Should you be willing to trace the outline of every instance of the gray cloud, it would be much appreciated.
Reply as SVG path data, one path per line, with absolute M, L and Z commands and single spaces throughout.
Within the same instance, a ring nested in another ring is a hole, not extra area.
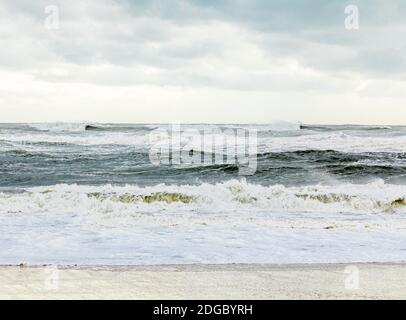
M 344 28 L 344 8 L 349 2 L 317 0 L 311 1 L 241 1 L 222 0 L 217 1 L 190 0 L 178 1 L 86 1 L 82 2 L 58 1 L 53 2 L 60 8 L 61 25 L 59 30 L 46 30 L 43 25 L 45 16 L 44 9 L 50 1 L 7 0 L 2 2 L 0 37 L 4 47 L 0 54 L 0 67 L 9 70 L 22 70 L 43 81 L 80 81 L 98 84 L 119 85 L 143 84 L 190 86 L 205 86 L 239 90 L 323 90 L 350 90 L 352 83 L 338 83 L 340 79 L 362 78 L 405 78 L 406 64 L 405 60 L 406 46 L 402 40 L 405 33 L 406 2 L 399 0 L 388 2 L 381 0 L 350 1 L 360 7 L 360 30 L 350 32 Z M 291 73 L 282 71 L 285 64 L 294 64 L 302 71 Z M 99 70 L 88 70 L 82 69 L 106 65 L 110 68 Z M 319 83 L 328 78 L 329 84 Z

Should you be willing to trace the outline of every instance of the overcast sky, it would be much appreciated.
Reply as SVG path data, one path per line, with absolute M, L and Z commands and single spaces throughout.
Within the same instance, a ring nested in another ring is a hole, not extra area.
M 406 124 L 406 0 L 346 0 L 217 0 L 148 1 L 112 0 L 58 1 L 52 0 L 0 0 L 0 122 L 74 121 L 117 122 L 218 122 L 262 123 L 277 120 L 297 120 L 306 123 L 349 123 Z M 345 9 L 351 3 L 359 8 L 359 29 L 348 30 L 345 26 Z

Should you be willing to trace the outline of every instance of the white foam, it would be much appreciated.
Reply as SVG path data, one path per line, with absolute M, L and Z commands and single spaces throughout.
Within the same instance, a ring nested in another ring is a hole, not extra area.
M 149 142 L 149 137 L 145 135 L 138 135 L 130 133 L 120 132 L 111 132 L 107 133 L 101 132 L 79 135 L 73 134 L 57 135 L 48 133 L 39 133 L 19 133 L 13 134 L 9 133 L 3 134 L 5 133 L 0 134 L 0 140 L 17 143 L 23 148 L 24 143 L 41 143 L 45 142 L 48 143 L 71 144 L 88 146 L 95 145 L 111 145 L 146 146 Z
M 80 132 L 85 131 L 85 126 L 86 128 L 87 123 L 79 123 L 59 122 L 52 122 L 48 123 L 33 123 L 27 124 L 31 127 L 37 130 L 43 131 L 56 132 Z
M 264 130 L 265 129 L 273 131 L 293 131 L 300 130 L 301 126 L 301 122 L 297 121 L 293 122 L 283 121 L 277 121 L 265 126 L 261 126 L 257 127 L 259 131 L 260 129 Z
M 351 152 L 355 153 L 370 152 L 395 152 L 399 153 L 406 152 L 406 135 L 398 136 L 360 136 L 345 134 L 342 132 L 326 132 L 324 133 L 308 134 L 304 135 L 287 137 L 266 137 L 262 140 L 260 142 L 268 152 L 281 152 L 305 150 L 333 150 L 343 152 Z
M 381 180 L 365 185 L 318 186 L 289 188 L 281 186 L 265 187 L 234 180 L 217 184 L 205 184 L 198 186 L 172 186 L 159 185 L 150 187 L 105 185 L 97 186 L 61 185 L 31 188 L 22 193 L 0 192 L 0 243 L 2 247 L 0 263 L 17 263 L 25 261 L 31 264 L 55 263 L 60 264 L 119 264 L 208 263 L 276 263 L 390 261 L 401 261 L 406 259 L 404 245 L 406 224 L 404 207 L 386 211 L 386 204 L 405 194 L 404 187 L 384 184 Z M 197 198 L 189 203 L 175 202 L 153 202 L 133 201 L 127 202 L 117 201 L 119 195 L 131 194 L 148 195 L 158 192 L 177 192 Z M 325 203 L 316 200 L 297 198 L 297 194 L 327 195 L 332 193 L 346 196 Z M 88 192 L 99 192 L 106 196 L 89 196 Z
M 160 210 L 170 208 L 187 212 L 219 212 L 226 213 L 246 211 L 292 212 L 345 213 L 380 213 L 389 214 L 393 213 L 402 214 L 406 213 L 406 189 L 402 186 L 385 184 L 382 180 L 377 180 L 368 184 L 359 185 L 355 184 L 343 184 L 332 186 L 320 185 L 297 187 L 286 187 L 281 185 L 265 186 L 247 183 L 243 181 L 232 180 L 223 183 L 194 185 L 159 185 L 148 187 L 140 187 L 135 185 L 119 186 L 106 185 L 102 186 L 60 185 L 30 188 L 25 193 L 0 193 L 0 212 L 20 212 L 24 213 L 70 211 L 79 211 L 85 213 L 107 213 L 111 215 L 125 215 L 134 212 L 160 212 Z M 118 200 L 115 196 L 126 195 L 134 196 L 153 195 L 159 193 L 168 193 L 179 194 L 191 197 L 191 201 L 184 203 L 180 201 L 172 201 L 168 204 L 164 201 L 144 202 L 140 199 L 131 200 L 127 203 Z M 89 193 L 98 193 L 104 197 L 89 197 Z
M 384 132 L 370 136 L 365 134 L 359 135 L 353 133 L 336 131 L 320 132 L 313 132 L 303 131 L 303 133 L 291 135 L 283 132 L 300 128 L 300 123 L 285 123 L 281 122 L 268 125 L 242 125 L 226 126 L 232 128 L 239 128 L 254 129 L 264 132 L 258 136 L 258 152 L 280 152 L 304 150 L 334 150 L 342 152 L 394 152 L 401 153 L 406 152 L 406 135 L 399 131 L 396 135 L 388 135 Z M 30 124 L 42 131 L 36 132 L 18 132 L 0 131 L 0 140 L 17 143 L 32 142 L 65 143 L 81 145 L 105 145 L 110 144 L 148 147 L 151 143 L 164 142 L 169 137 L 163 130 L 161 134 L 157 131 L 126 131 L 85 131 L 85 123 L 50 123 L 45 124 Z M 188 144 L 196 150 L 201 150 L 200 142 L 201 136 L 195 137 L 187 135 L 182 137 L 181 145 Z M 220 126 L 196 125 L 191 127 L 181 127 L 184 129 L 193 128 L 198 130 L 209 129 Z M 170 129 L 170 125 L 156 125 L 152 126 L 165 130 Z M 272 131 L 283 131 L 274 136 Z M 214 138 L 218 133 L 214 132 L 210 135 Z

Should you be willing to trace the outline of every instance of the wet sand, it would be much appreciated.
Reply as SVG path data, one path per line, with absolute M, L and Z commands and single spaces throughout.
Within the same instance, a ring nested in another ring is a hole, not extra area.
M 360 264 L 259 265 L 255 264 L 146 266 L 124 266 L 120 267 L 100 266 L 96 267 L 78 266 L 49 267 L 29 266 L 0 266 L 0 299 L 7 299 L 406 299 L 406 263 L 367 263 Z

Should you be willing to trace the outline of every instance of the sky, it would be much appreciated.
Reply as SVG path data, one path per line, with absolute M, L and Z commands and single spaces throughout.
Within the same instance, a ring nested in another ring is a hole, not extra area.
M 89 0 L 79 1 L 33 0 L 0 0 L 0 122 L 33 122 L 66 121 L 145 123 L 172 122 L 215 123 L 267 123 L 281 120 L 325 124 L 357 123 L 362 124 L 406 124 L 406 1 L 402 0 L 261 0 L 175 0 L 171 1 Z

